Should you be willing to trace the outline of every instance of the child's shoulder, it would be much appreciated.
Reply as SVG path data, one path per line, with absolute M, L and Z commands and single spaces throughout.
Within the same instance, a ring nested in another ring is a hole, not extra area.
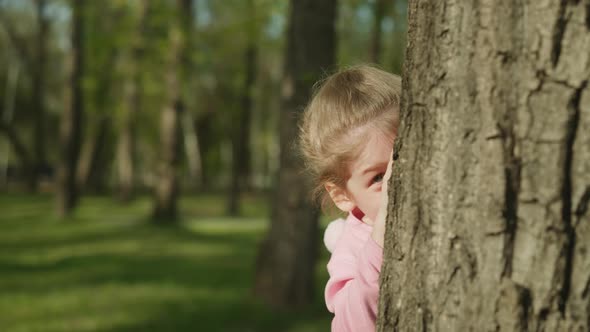
M 354 246 L 354 243 L 365 241 L 370 234 L 371 227 L 356 218 L 350 213 L 346 219 L 339 218 L 329 223 L 324 233 L 324 243 L 327 249 L 332 253 L 334 252 L 340 239 L 344 237 L 347 237 L 346 241 L 347 245 Z
M 339 239 L 344 232 L 345 224 L 346 223 L 345 219 L 339 218 L 329 223 L 324 233 L 324 243 L 329 252 L 333 252 Z

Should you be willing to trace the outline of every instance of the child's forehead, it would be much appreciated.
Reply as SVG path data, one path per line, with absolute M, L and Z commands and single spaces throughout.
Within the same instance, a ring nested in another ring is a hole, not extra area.
M 348 131 L 348 136 L 353 140 L 358 142 L 367 144 L 371 141 L 392 141 L 395 137 L 395 131 L 388 132 L 378 125 L 376 125 L 374 121 L 360 125 L 356 126 Z
M 351 164 L 350 169 L 352 173 L 361 172 L 367 169 L 384 164 L 386 165 L 389 161 L 389 157 L 393 148 L 394 135 L 388 135 L 378 130 L 374 130 L 366 134 L 365 140 L 360 147 L 360 150 L 358 154 Z
M 360 152 L 366 151 L 366 148 L 377 145 L 387 145 L 392 144 L 395 138 L 395 132 L 387 133 L 379 127 L 372 125 L 365 125 L 356 128 L 351 131 L 351 138 L 357 142 L 357 144 L 363 147 Z

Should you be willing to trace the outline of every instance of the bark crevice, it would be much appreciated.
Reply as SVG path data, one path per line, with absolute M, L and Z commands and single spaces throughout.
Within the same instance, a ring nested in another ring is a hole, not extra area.
M 577 221 L 575 226 L 577 226 L 577 224 L 586 213 L 588 211 L 588 207 L 590 202 L 590 185 L 587 185 L 585 190 L 579 201 L 577 206 L 575 210 L 575 215 L 578 220 Z
M 514 131 L 514 119 L 507 118 L 504 125 L 498 124 L 498 129 L 501 137 L 504 143 L 504 149 L 505 179 L 505 199 L 503 211 L 503 217 L 505 221 L 505 239 L 503 256 L 505 261 L 502 273 L 502 277 L 510 277 L 512 273 L 512 263 L 514 251 L 514 242 L 517 228 L 518 214 L 518 196 L 520 189 L 520 180 L 521 162 L 515 153 L 516 141 Z
M 574 146 L 580 119 L 580 104 L 582 91 L 586 88 L 588 81 L 583 81 L 580 87 L 576 89 L 572 97 L 568 106 L 570 116 L 566 133 L 565 151 L 564 170 L 562 190 L 562 197 L 563 201 L 562 210 L 562 220 L 566 237 L 565 252 L 565 258 L 564 278 L 563 285 L 559 294 L 559 300 L 558 304 L 559 310 L 563 318 L 565 315 L 566 304 L 570 294 L 574 251 L 576 243 L 576 232 L 572 220 L 572 167 L 574 155 Z
M 563 38 L 567 24 L 568 20 L 565 16 L 565 12 L 567 7 L 568 0 L 561 0 L 559 6 L 557 17 L 553 31 L 552 41 L 551 56 L 551 61 L 553 66 L 555 67 L 559 60 L 560 54 L 561 56 Z

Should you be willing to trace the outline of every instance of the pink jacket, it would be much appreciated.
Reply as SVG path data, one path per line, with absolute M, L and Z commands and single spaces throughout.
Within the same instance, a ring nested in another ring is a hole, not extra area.
M 330 277 L 325 290 L 325 299 L 329 311 L 335 314 L 332 324 L 332 332 L 359 332 L 374 331 L 377 310 L 379 287 L 379 277 L 382 261 L 382 249 L 371 237 L 372 226 L 364 223 L 350 213 L 345 221 L 339 220 L 332 222 L 326 231 L 325 239 L 338 237 L 333 246 L 332 256 L 327 266 Z M 339 227 L 334 227 L 333 223 L 339 223 Z

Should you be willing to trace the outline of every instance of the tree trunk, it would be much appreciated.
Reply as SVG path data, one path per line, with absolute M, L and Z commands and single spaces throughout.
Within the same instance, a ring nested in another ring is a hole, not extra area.
M 76 177 L 77 163 L 80 149 L 81 133 L 81 127 L 83 112 L 83 91 L 82 87 L 83 67 L 83 15 L 85 0 L 71 1 L 72 7 L 71 56 L 70 61 L 71 69 L 68 95 L 67 100 L 61 120 L 60 135 L 60 158 L 57 175 L 57 208 L 58 214 L 62 217 L 69 215 L 77 204 L 78 196 L 78 189 L 76 185 Z
M 128 202 L 133 198 L 135 183 L 135 169 L 134 165 L 135 147 L 135 126 L 130 120 L 124 120 L 123 128 L 119 134 L 117 146 L 117 164 L 118 184 L 117 197 L 123 202 Z M 136 112 L 129 109 L 129 112 Z
M 193 125 L 196 131 L 200 155 L 202 156 L 201 161 L 201 176 L 199 186 L 205 191 L 211 189 L 212 185 L 211 180 L 214 168 L 204 161 L 210 159 L 208 157 L 213 146 L 214 130 L 213 131 L 215 114 L 213 110 L 207 109 L 194 119 Z
M 400 1 L 397 0 L 392 3 L 391 8 L 391 15 L 394 23 L 391 42 L 393 43 L 392 48 L 392 54 L 390 60 L 390 67 L 394 73 L 401 73 L 402 69 L 404 51 L 406 43 L 406 32 L 405 25 L 406 19 L 405 13 L 400 13 L 399 6 Z
M 44 100 L 45 78 L 45 71 L 47 56 L 47 41 L 49 29 L 49 22 L 45 15 L 46 0 L 36 0 L 36 10 L 38 29 L 36 40 L 36 67 L 33 76 L 32 97 L 32 101 L 34 113 L 34 147 L 35 155 L 34 168 L 28 181 L 28 186 L 30 190 L 36 190 L 38 183 L 38 179 L 39 171 L 45 167 L 47 163 L 45 140 L 45 105 Z
M 185 112 L 182 123 L 183 139 L 188 166 L 190 187 L 194 190 L 200 188 L 202 184 L 202 158 L 199 139 L 198 138 L 194 117 L 191 112 Z
M 183 110 L 184 106 L 181 93 L 182 85 L 180 72 L 184 55 L 185 41 L 184 30 L 175 23 L 170 23 L 169 34 L 169 56 L 168 71 L 166 80 L 168 93 L 167 105 L 163 108 L 161 116 L 160 134 L 161 146 L 159 172 L 159 176 L 156 186 L 154 207 L 152 216 L 155 221 L 161 223 L 173 223 L 177 221 L 178 174 L 179 154 L 180 148 L 179 144 L 180 130 L 180 114 Z M 180 16 L 185 14 L 183 0 L 178 0 L 177 11 Z
M 280 163 L 277 186 L 275 190 L 270 229 L 261 247 L 258 255 L 255 293 L 267 302 L 282 307 L 293 307 L 308 304 L 312 301 L 314 284 L 313 279 L 317 255 L 318 225 L 318 211 L 309 200 L 310 187 L 302 173 L 303 163 L 293 149 L 293 143 L 296 139 L 302 109 L 309 99 L 312 85 L 321 77 L 324 72 L 331 69 L 335 61 L 335 35 L 336 1 L 292 0 L 290 4 L 290 13 L 287 43 L 280 122 Z
M 110 138 L 113 124 L 113 120 L 108 107 L 112 107 L 112 97 L 113 75 L 112 71 L 106 71 L 97 78 L 97 86 L 93 101 L 99 113 L 93 118 L 89 117 L 84 131 L 88 133 L 85 136 L 78 163 L 77 180 L 78 189 L 81 193 L 87 190 L 98 193 L 105 189 L 105 176 L 110 165 L 108 159 L 112 159 L 112 142 Z M 103 65 L 106 68 L 112 68 L 115 66 L 118 56 L 119 49 L 112 49 Z
M 117 154 L 118 194 L 119 199 L 124 202 L 128 202 L 133 198 L 135 183 L 135 157 L 136 153 L 135 134 L 135 127 L 136 115 L 141 111 L 141 97 L 142 91 L 140 66 L 143 50 L 143 37 L 146 32 L 146 21 L 148 16 L 149 4 L 149 0 L 142 0 L 138 2 L 138 23 L 133 45 L 127 56 L 125 95 L 125 105 L 122 116 L 122 125 L 119 134 L 117 145 Z
M 203 175 L 203 166 L 201 146 L 201 141 L 199 140 L 198 129 L 195 122 L 195 113 L 186 111 L 183 116 L 182 127 L 186 159 L 188 165 L 189 179 L 187 187 L 194 190 L 202 187 Z M 186 75 L 184 79 L 188 82 L 194 80 L 195 66 L 193 59 L 194 49 L 194 32 L 198 15 L 195 11 L 196 9 L 193 0 L 183 0 L 181 5 L 183 9 L 183 29 L 186 42 L 186 46 L 183 67 L 183 71 Z M 195 94 L 189 95 L 194 96 Z
M 28 153 L 24 144 L 19 137 L 13 126 L 5 124 L 0 120 L 0 134 L 4 135 L 12 148 L 13 151 L 19 160 L 24 176 L 29 176 L 31 173 L 32 164 L 31 159 Z M 5 166 L 8 167 L 8 162 Z M 6 158 L 6 163 L 8 160 Z
M 77 177 L 77 186 L 81 192 L 88 188 L 95 192 L 99 192 L 101 188 L 89 188 L 90 183 L 101 185 L 101 183 L 93 180 L 92 178 L 97 174 L 97 169 L 105 165 L 100 164 L 101 156 L 104 152 L 107 139 L 111 123 L 110 118 L 102 113 L 98 118 L 97 124 L 94 124 L 92 129 L 89 128 L 91 133 L 87 136 L 86 141 L 81 151 L 78 164 Z
M 250 163 L 251 165 L 250 136 L 251 117 L 253 106 L 253 92 L 256 78 L 257 48 L 257 31 L 254 6 L 253 0 L 248 1 L 249 16 L 251 21 L 248 25 L 248 42 L 244 58 L 245 70 L 245 77 L 242 95 L 241 106 L 238 112 L 238 120 L 234 122 L 234 127 L 232 141 L 232 167 L 231 182 L 228 200 L 228 214 L 234 216 L 239 214 L 239 205 L 241 192 L 250 186 Z
M 11 146 L 13 152 L 19 160 L 21 167 L 25 176 L 30 174 L 32 166 L 28 152 L 24 144 L 11 124 L 14 117 L 16 94 L 19 80 L 20 66 L 18 62 L 9 61 L 10 66 L 7 69 L 7 79 L 2 116 L 0 119 L 0 134 L 6 137 L 6 145 L 3 145 L 0 163 L 2 163 L 2 175 L 4 184 L 7 184 L 8 180 L 9 159 L 8 146 Z
M 370 56 L 370 61 L 376 64 L 380 63 L 380 59 L 382 47 L 382 24 L 386 9 L 386 0 L 375 0 L 374 4 L 373 13 L 373 25 L 371 41 Z
M 161 148 L 160 154 L 159 177 L 156 184 L 156 188 L 153 215 L 153 219 L 159 223 L 173 223 L 177 221 L 177 215 L 178 179 L 177 170 L 179 159 L 180 114 L 183 107 L 179 96 L 175 96 L 172 100 L 170 104 L 163 109 L 162 114 L 160 130 Z M 171 94 L 178 93 L 173 90 L 172 86 L 178 87 L 177 74 L 169 73 L 168 82 L 168 88 Z
M 590 327 L 590 215 L 588 209 L 590 197 L 590 28 L 588 1 L 481 1 L 416 0 L 409 3 L 409 40 L 405 63 L 401 131 L 394 150 L 395 165 L 391 183 L 389 214 L 382 271 L 378 326 L 380 331 L 588 331 Z

